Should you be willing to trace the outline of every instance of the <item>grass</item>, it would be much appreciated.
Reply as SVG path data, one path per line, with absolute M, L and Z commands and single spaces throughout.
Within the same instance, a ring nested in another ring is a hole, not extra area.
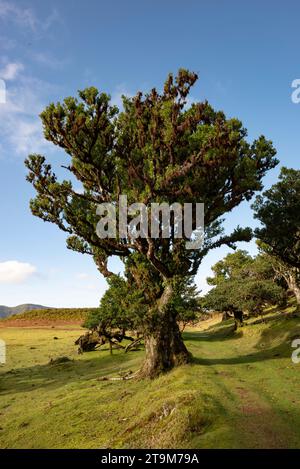
M 300 337 L 300 320 L 289 318 L 251 326 L 247 326 L 233 334 L 232 321 L 213 325 L 204 331 L 190 330 L 184 334 L 187 345 L 194 356 L 194 363 L 177 369 L 153 381 L 101 381 L 102 376 L 117 376 L 121 371 L 137 370 L 143 358 L 143 351 L 125 354 L 121 351 L 115 351 L 111 357 L 108 350 L 91 352 L 78 356 L 73 342 L 81 330 L 0 328 L 0 337 L 7 342 L 7 364 L 0 367 L 0 448 L 252 448 L 300 448 L 300 366 L 291 362 L 291 340 L 296 336 Z M 72 361 L 50 366 L 49 360 L 66 355 Z

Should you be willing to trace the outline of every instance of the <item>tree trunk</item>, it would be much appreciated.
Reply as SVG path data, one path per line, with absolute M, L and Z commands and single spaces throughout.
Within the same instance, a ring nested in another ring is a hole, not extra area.
M 300 289 L 299 284 L 297 281 L 296 275 L 294 275 L 290 274 L 287 280 L 287 278 L 286 278 L 288 285 L 289 289 L 292 291 L 295 296 L 297 304 L 297 314 L 300 314 Z
M 293 292 L 296 298 L 296 303 L 297 303 L 296 307 L 296 311 L 295 314 L 300 317 L 300 289 L 296 284 L 293 290 Z
M 243 312 L 240 310 L 234 309 L 233 313 L 234 315 L 235 322 L 237 327 L 242 327 L 243 325 Z
M 191 355 L 188 351 L 183 341 L 177 322 L 171 315 L 166 314 L 155 328 L 145 334 L 145 345 L 146 357 L 140 373 L 140 377 L 147 377 L 154 378 L 160 374 L 170 370 L 176 366 L 188 363 L 191 361 Z
M 231 319 L 231 317 L 226 311 L 222 313 L 222 322 L 224 321 L 228 321 L 226 320 Z
M 295 283 L 292 290 L 296 298 L 296 303 L 297 301 L 298 306 L 300 306 L 300 288 L 295 284 L 297 283 Z
M 139 374 L 141 378 L 149 377 L 154 378 L 162 373 L 166 372 L 179 365 L 185 364 L 191 362 L 191 356 L 186 347 L 181 336 L 180 330 L 175 317 L 168 309 L 168 304 L 172 295 L 172 288 L 168 285 L 158 303 L 158 307 L 155 315 L 153 315 L 151 323 L 145 332 L 144 338 L 146 357 Z

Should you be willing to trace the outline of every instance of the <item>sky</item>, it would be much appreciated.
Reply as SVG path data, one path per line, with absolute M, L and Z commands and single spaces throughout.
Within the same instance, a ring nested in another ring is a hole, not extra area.
M 206 99 L 217 109 L 223 110 L 228 117 L 239 117 L 247 129 L 249 142 L 262 134 L 273 141 L 280 163 L 277 168 L 269 172 L 263 181 L 266 189 L 276 181 L 281 166 L 299 168 L 300 144 L 300 105 L 292 102 L 292 82 L 300 76 L 299 29 L 300 3 L 296 1 L 274 2 L 270 0 L 245 2 L 229 0 L 224 1 L 132 0 L 80 0 L 46 1 L 0 0 L 0 102 L 1 98 L 1 85 L 6 87 L 6 103 L 0 103 L 0 304 L 11 306 L 23 303 L 35 303 L 57 307 L 97 306 L 106 288 L 106 281 L 99 274 L 91 258 L 66 250 L 65 236 L 57 227 L 32 216 L 29 209 L 29 199 L 35 195 L 32 188 L 26 180 L 25 157 L 31 153 L 43 153 L 60 175 L 64 175 L 61 167 L 67 160 L 63 152 L 44 140 L 39 115 L 46 105 L 76 94 L 77 90 L 93 85 L 110 94 L 115 104 L 120 104 L 122 94 L 134 95 L 138 90 L 146 91 L 155 86 L 160 88 L 169 72 L 175 73 L 181 66 L 199 73 L 199 79 L 191 94 L 191 100 L 198 101 Z M 228 232 L 237 225 L 254 227 L 258 224 L 253 218 L 249 203 L 244 203 L 226 217 L 225 227 Z M 196 280 L 200 290 L 207 291 L 206 277 L 210 275 L 210 266 L 223 257 L 230 249 L 223 247 L 210 252 L 200 267 Z M 255 254 L 255 243 L 240 243 L 239 247 Z M 115 272 L 120 271 L 121 263 L 114 259 L 110 265 Z

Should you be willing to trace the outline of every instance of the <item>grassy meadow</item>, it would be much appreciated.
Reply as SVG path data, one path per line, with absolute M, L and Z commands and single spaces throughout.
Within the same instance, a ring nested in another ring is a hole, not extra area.
M 293 448 L 300 447 L 300 366 L 291 362 L 291 340 L 300 335 L 300 320 L 295 318 L 282 318 L 274 321 L 245 326 L 235 333 L 231 321 L 201 327 L 187 330 L 184 335 L 188 348 L 194 355 L 194 363 L 177 369 L 153 381 L 119 380 L 103 380 L 103 377 L 117 377 L 130 370 L 137 371 L 143 358 L 143 350 L 127 353 L 116 351 L 110 357 L 109 350 L 95 351 L 78 356 L 74 341 L 83 330 L 79 328 L 41 328 L 1 327 L 0 336 L 7 344 L 7 363 L 0 366 L 0 448 Z M 50 360 L 67 355 L 70 361 L 59 364 L 49 364 Z

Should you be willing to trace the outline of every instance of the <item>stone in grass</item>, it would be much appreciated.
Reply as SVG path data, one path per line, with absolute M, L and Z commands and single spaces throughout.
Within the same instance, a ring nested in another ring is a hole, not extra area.
M 19 428 L 24 428 L 28 426 L 29 426 L 29 422 L 25 421 L 23 422 L 19 425 Z
M 66 363 L 74 361 L 73 360 L 66 356 L 61 356 L 63 357 L 58 357 L 54 359 L 52 357 L 50 360 L 48 364 L 51 365 L 56 365 Z

